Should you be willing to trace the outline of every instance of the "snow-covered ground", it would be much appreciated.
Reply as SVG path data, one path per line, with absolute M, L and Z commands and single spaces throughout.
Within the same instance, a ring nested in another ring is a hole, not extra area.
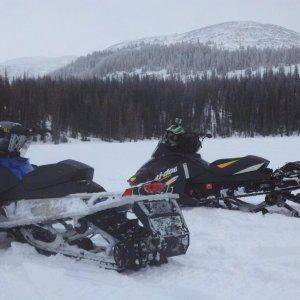
M 168 264 L 158 267 L 148 267 L 136 273 L 119 273 L 98 268 L 96 265 L 61 256 L 45 257 L 38 254 L 30 246 L 14 243 L 10 249 L 0 250 L 0 299 L 138 299 L 300 299 L 300 219 L 275 214 L 267 215 L 253 214 L 215 209 L 200 208 L 183 210 L 191 235 L 191 245 L 186 255 L 170 259 Z M 32 145 L 29 155 L 33 164 L 44 164 L 70 158 L 77 159 L 95 167 L 95 179 L 108 190 L 121 190 L 127 186 L 126 181 L 150 155 L 157 141 L 143 141 L 135 143 L 110 143 L 98 142 L 74 143 L 58 145 Z M 209 162 L 218 158 L 231 157 L 253 154 L 268 158 L 271 162 L 271 167 L 277 168 L 287 161 L 299 160 L 300 137 L 288 138 L 265 138 L 245 139 L 237 138 L 209 140 L 204 143 L 203 156 Z

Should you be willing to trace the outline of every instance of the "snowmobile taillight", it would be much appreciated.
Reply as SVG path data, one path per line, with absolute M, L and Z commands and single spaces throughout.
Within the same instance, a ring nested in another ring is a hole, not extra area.
M 212 190 L 213 188 L 213 184 L 211 183 L 206 183 L 205 185 L 205 189 L 208 190 Z
M 126 197 L 134 195 L 133 194 L 133 188 L 130 188 L 126 189 L 122 195 L 122 197 Z
M 152 182 L 150 183 L 144 184 L 143 187 L 146 192 L 150 194 L 158 194 L 162 192 L 165 186 L 165 184 L 164 183 L 156 182 Z

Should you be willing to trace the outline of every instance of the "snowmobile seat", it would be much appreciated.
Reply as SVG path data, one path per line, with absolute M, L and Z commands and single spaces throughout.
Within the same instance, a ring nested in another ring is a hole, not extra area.
M 23 180 L 23 185 L 26 190 L 33 190 L 42 189 L 47 187 L 69 182 L 84 180 L 92 180 L 93 178 L 94 169 L 87 165 L 77 161 L 73 160 L 65 160 L 58 163 L 40 166 L 31 172 L 26 175 Z
M 248 156 L 235 158 L 220 159 L 210 163 L 209 167 L 212 172 L 217 175 L 222 176 L 236 175 L 256 171 L 263 169 L 267 167 L 269 163 L 269 161 L 263 158 L 255 156 L 249 155 Z
M 103 187 L 93 181 L 93 177 L 94 169 L 91 167 L 82 163 L 72 160 L 66 160 L 55 164 L 51 164 L 38 167 L 29 173 L 25 175 L 24 179 L 20 181 L 15 175 L 7 173 L 7 177 L 5 177 L 6 187 L 1 189 L 1 183 L 0 186 L 0 201 L 7 201 L 23 199 L 55 198 L 59 197 L 63 197 L 70 194 L 83 193 L 87 193 L 102 192 L 106 190 Z

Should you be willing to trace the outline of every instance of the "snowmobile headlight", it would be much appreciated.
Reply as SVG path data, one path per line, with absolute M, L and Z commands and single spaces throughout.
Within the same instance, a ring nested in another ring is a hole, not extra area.
M 133 188 L 129 188 L 127 189 L 123 192 L 122 197 L 128 197 L 132 196 L 134 192 Z

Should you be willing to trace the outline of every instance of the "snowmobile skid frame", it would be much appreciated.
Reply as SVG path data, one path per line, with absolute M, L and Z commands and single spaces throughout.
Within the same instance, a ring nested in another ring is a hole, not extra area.
M 300 212 L 298 211 L 287 203 L 289 201 L 300 205 L 300 194 L 292 194 L 293 191 L 300 190 L 300 162 L 287 163 L 283 168 L 274 171 L 272 175 L 272 179 L 266 182 L 256 183 L 257 187 L 250 190 L 250 191 L 241 186 L 233 188 L 226 188 L 220 189 L 218 194 L 210 196 L 204 198 L 196 197 L 197 206 L 207 206 L 231 209 L 257 213 L 257 212 L 261 212 L 264 214 L 269 213 L 268 208 L 274 206 L 286 209 L 292 217 L 300 217 Z M 249 203 L 242 200 L 239 198 L 246 198 L 265 195 L 265 200 L 257 204 Z
M 176 199 L 179 195 L 169 194 L 138 196 L 102 192 L 87 194 L 75 194 L 60 198 L 25 200 L 10 202 L 2 206 L 6 216 L 0 217 L 0 231 L 5 231 L 17 241 L 26 242 L 35 247 L 38 252 L 48 255 L 59 253 L 70 257 L 97 262 L 100 267 L 122 271 L 126 269 L 136 270 L 147 265 L 159 265 L 166 262 L 168 257 L 184 254 L 189 246 L 189 233 Z M 100 235 L 103 243 L 99 246 L 95 241 Z
M 220 208 L 225 208 L 231 210 L 238 210 L 246 212 L 251 212 L 256 213 L 261 212 L 264 214 L 269 213 L 268 208 L 275 206 L 286 209 L 290 216 L 295 217 L 300 217 L 300 212 L 288 204 L 287 201 L 290 201 L 297 204 L 300 204 L 300 194 L 293 195 L 290 190 L 285 189 L 283 190 L 277 190 L 268 193 L 264 192 L 259 192 L 255 193 L 236 196 L 231 195 L 231 196 L 224 194 L 224 197 L 215 197 L 213 196 L 201 199 L 197 199 L 198 206 L 202 206 Z M 257 196 L 259 195 L 265 195 L 265 200 L 257 204 L 249 203 L 242 200 L 240 198 Z M 292 188 L 292 190 L 300 189 L 300 186 Z

